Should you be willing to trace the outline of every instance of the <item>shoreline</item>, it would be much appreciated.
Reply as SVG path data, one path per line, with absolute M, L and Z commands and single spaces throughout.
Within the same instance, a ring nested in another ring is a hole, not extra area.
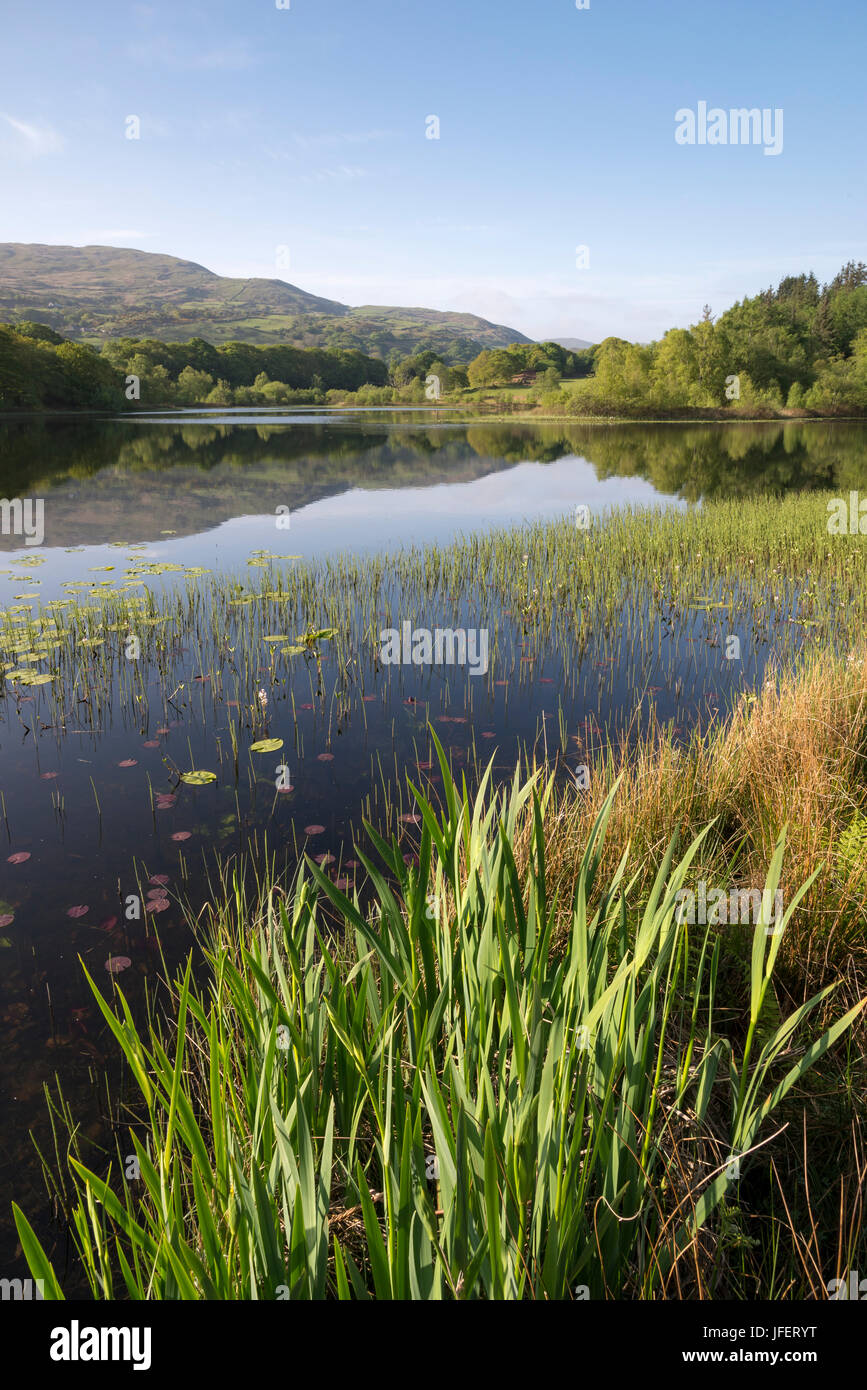
M 643 425 L 700 424 L 792 424 L 829 422 L 840 423 L 865 423 L 867 414 L 821 414 L 814 412 L 784 412 L 768 415 L 727 414 L 724 410 L 709 412 L 697 407 L 696 412 L 662 416 L 550 413 L 541 410 L 491 411 L 479 410 L 451 419 L 448 423 L 474 423 L 480 420 L 502 423 L 639 424 Z M 131 419 L 159 414 L 196 414 L 206 409 L 215 416 L 236 412 L 240 414 L 288 414 L 326 411 L 336 415 L 405 413 L 424 414 L 436 416 L 444 412 L 461 412 L 462 406 L 444 404 L 428 407 L 412 402 L 399 402 L 391 405 L 371 406 L 349 404 L 263 405 L 217 407 L 205 404 L 180 404 L 168 402 L 163 405 L 150 404 L 146 410 L 102 409 L 48 409 L 38 410 L 0 409 L 0 421 L 47 418 L 86 418 Z

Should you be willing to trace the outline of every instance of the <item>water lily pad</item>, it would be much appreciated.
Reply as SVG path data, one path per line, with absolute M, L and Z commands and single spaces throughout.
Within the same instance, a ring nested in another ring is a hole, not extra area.
M 67 915 L 73 918 L 80 918 L 87 914 L 89 910 L 89 905 L 75 905 L 67 909 Z
M 282 748 L 284 743 L 283 738 L 270 738 L 255 742 L 250 747 L 250 752 L 261 753 L 268 753 L 276 751 Z
M 28 860 L 31 856 L 30 852 L 21 851 L 14 853 L 7 858 L 7 862 L 14 865 L 20 864 Z
M 197 786 L 204 785 L 216 781 L 217 777 L 215 773 L 203 770 L 195 770 L 181 774 L 181 779 L 185 784 Z
M 176 842 L 180 842 L 185 841 L 191 837 L 192 832 L 186 831 L 179 831 L 172 834 L 171 839 Z
M 105 963 L 106 970 L 113 974 L 117 974 L 128 968 L 132 963 L 130 957 L 120 956 L 110 956 Z
M 323 825 L 316 824 L 312 824 L 305 827 L 304 830 L 305 835 L 311 836 L 320 834 L 324 832 L 325 828 Z
M 11 925 L 14 921 L 14 913 L 8 913 L 6 914 L 0 915 L 0 928 L 4 928 Z

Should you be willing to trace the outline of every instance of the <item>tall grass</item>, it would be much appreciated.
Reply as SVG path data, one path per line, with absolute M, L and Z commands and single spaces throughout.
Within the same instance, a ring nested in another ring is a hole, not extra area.
M 287 894 L 269 884 L 254 912 L 239 883 L 213 906 L 209 927 L 210 983 L 197 986 L 188 966 L 175 982 L 173 1019 L 139 1030 L 121 993 L 114 1008 L 91 987 L 134 1077 L 132 1139 L 141 1179 L 128 1181 L 121 1166 L 85 1158 L 81 1137 L 69 1122 L 69 1211 L 72 1234 L 96 1299 L 371 1299 L 646 1297 L 697 1292 L 714 1260 L 713 1218 L 784 1097 L 851 1026 L 867 1001 L 861 1000 L 817 1038 L 805 1037 L 809 1019 L 835 987 L 829 985 L 770 1030 L 762 1027 L 777 955 L 803 886 L 772 933 L 763 917 L 754 928 L 746 1032 L 727 1034 L 717 1021 L 721 939 L 677 921 L 677 896 L 708 830 L 700 832 L 679 859 L 670 843 L 641 902 L 627 847 L 607 878 L 599 872 L 617 786 L 604 801 L 583 848 L 564 950 L 552 949 L 563 906 L 548 885 L 545 824 L 553 787 L 535 777 L 495 793 L 489 766 L 474 800 L 457 788 L 436 742 L 446 800 L 441 814 L 413 787 L 422 820 L 417 866 L 367 826 L 381 863 L 364 856 L 371 900 L 347 897 L 312 863 Z M 59 1280 L 21 1210 L 14 1208 L 18 1231 L 33 1275 L 44 1278 L 46 1296 L 63 1297 Z M 765 902 L 772 902 L 785 854 L 781 835 L 768 867 Z M 512 848 L 527 825 L 530 851 L 521 870 Z

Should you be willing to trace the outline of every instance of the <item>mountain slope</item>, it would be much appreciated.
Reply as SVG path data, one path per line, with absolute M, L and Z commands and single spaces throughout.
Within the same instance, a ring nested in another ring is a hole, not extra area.
M 557 344 L 570 351 L 581 351 L 593 347 L 594 343 L 583 339 L 568 337 L 551 339 Z
M 365 305 L 355 309 L 341 303 L 316 296 L 279 279 L 221 277 L 198 264 L 162 254 L 104 246 L 73 247 L 0 242 L 0 319 L 12 322 L 30 319 L 45 323 L 68 337 L 96 342 L 126 336 L 182 341 L 200 336 L 214 343 L 236 340 L 252 343 L 291 343 L 299 346 L 352 347 L 383 357 L 393 350 L 412 353 L 422 346 L 449 353 L 451 360 L 465 360 L 483 348 L 531 341 L 516 331 L 473 315 L 416 308 Z

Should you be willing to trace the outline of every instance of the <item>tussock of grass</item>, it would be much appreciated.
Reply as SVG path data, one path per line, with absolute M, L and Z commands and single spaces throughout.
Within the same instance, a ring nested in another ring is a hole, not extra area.
M 418 869 L 368 826 L 380 863 L 365 859 L 374 897 L 369 909 L 343 895 L 313 863 L 288 899 L 271 888 L 251 921 L 240 888 L 218 900 L 212 924 L 211 989 L 195 988 L 188 969 L 175 983 L 175 1026 L 137 1030 L 123 996 L 114 1008 L 93 991 L 131 1070 L 139 1123 L 131 1133 L 142 1176 L 134 1189 L 99 1156 L 84 1163 L 79 1136 L 71 1133 L 71 1230 L 95 1297 L 361 1299 L 648 1297 L 695 1293 L 721 1280 L 713 1223 L 738 1177 L 731 1163 L 747 1163 L 767 1136 L 769 1118 L 787 1095 L 857 1020 L 862 1000 L 817 1037 L 808 1021 L 834 987 L 763 1031 L 777 956 L 797 895 L 777 932 L 752 931 L 746 1035 L 730 1038 L 715 1023 L 721 947 L 700 931 L 696 959 L 688 929 L 676 916 L 677 895 L 707 835 L 699 833 L 678 862 L 670 845 L 633 914 L 630 853 L 604 873 L 604 848 L 618 787 L 607 796 L 583 844 L 565 951 L 551 950 L 559 913 L 545 853 L 552 787 L 532 780 L 492 794 L 489 768 L 476 799 L 459 795 L 437 742 L 447 804 L 441 815 L 417 792 L 423 822 Z M 18 1231 L 33 1274 L 45 1280 L 46 1296 L 61 1297 L 60 1280 L 17 1206 Z M 773 896 L 784 863 L 782 836 L 771 857 L 765 885 Z M 522 870 L 512 846 L 528 818 L 533 828 Z M 319 893 L 343 926 L 338 938 L 326 931 Z
M 714 824 L 692 878 L 725 887 L 763 884 L 766 864 L 781 833 L 787 831 L 787 864 L 781 887 L 797 886 L 819 870 L 820 876 L 796 912 L 782 958 L 809 990 L 829 963 L 846 970 L 855 962 L 863 971 L 867 942 L 864 896 L 867 856 L 860 853 L 867 800 L 867 654 L 862 650 L 843 659 L 824 654 L 797 671 L 769 674 L 757 696 L 744 696 L 728 719 L 684 747 L 661 730 L 616 756 L 612 751 L 593 766 L 588 789 L 577 796 L 561 792 L 548 825 L 548 869 L 568 893 L 577 874 L 576 853 L 617 777 L 623 784 L 612 811 L 606 866 L 609 872 L 626 844 L 646 866 L 643 888 L 673 832 L 687 839 L 712 820 Z

